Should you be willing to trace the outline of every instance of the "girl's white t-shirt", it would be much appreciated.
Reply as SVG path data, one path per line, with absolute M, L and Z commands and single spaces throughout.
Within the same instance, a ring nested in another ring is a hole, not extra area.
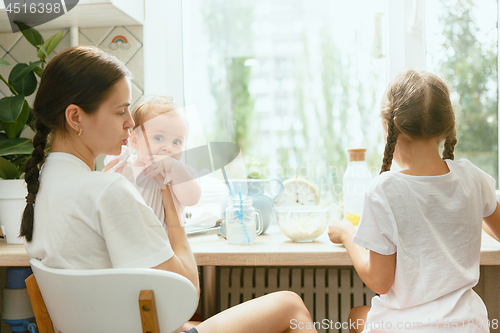
M 121 175 L 101 172 L 92 172 L 86 164 L 74 155 L 63 153 L 50 153 L 46 159 L 40 175 L 40 186 L 34 206 L 34 220 L 33 241 L 24 244 L 29 256 L 41 260 L 46 266 L 54 268 L 93 269 L 118 267 L 147 268 L 156 266 L 170 259 L 174 254 L 167 235 L 162 225 L 135 187 Z
M 482 226 L 482 218 L 490 215 L 496 210 L 495 180 L 464 158 L 457 162 L 445 160 L 451 172 L 438 176 L 413 176 L 395 172 L 384 172 L 373 180 L 366 194 L 361 220 L 353 241 L 370 250 L 385 255 L 397 254 L 395 277 L 393 285 L 387 294 L 373 297 L 364 332 L 431 332 L 435 331 L 466 332 L 488 332 L 486 308 L 480 297 L 471 289 L 478 283 Z

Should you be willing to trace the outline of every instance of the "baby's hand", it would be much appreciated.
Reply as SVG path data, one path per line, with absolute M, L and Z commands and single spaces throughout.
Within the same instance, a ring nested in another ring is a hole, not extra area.
M 163 172 L 165 174 L 169 172 L 174 164 L 178 162 L 178 161 L 168 156 L 164 155 L 153 155 L 153 162 L 148 156 L 148 159 L 145 163 L 143 170 L 144 175 L 151 179 Z
M 355 228 L 348 220 L 344 219 L 342 220 L 334 220 L 330 225 L 328 229 L 328 234 L 330 239 L 332 243 L 339 244 L 343 243 L 344 237 L 352 237 L 355 232 Z

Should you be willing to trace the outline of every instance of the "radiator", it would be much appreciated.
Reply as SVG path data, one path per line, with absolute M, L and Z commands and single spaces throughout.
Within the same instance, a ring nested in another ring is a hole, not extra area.
M 363 283 L 353 268 L 335 267 L 239 267 L 218 267 L 216 272 L 218 309 L 220 311 L 254 298 L 279 290 L 288 290 L 293 291 L 300 295 L 311 314 L 319 332 L 348 332 L 348 329 L 341 329 L 342 322 L 346 322 L 350 309 L 355 306 L 371 305 L 371 299 L 375 294 L 367 287 Z M 324 324 L 326 319 L 329 324 Z

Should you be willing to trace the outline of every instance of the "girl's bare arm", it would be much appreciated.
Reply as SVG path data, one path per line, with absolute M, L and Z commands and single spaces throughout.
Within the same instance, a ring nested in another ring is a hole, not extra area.
M 494 212 L 490 216 L 486 217 L 483 218 L 483 230 L 484 230 L 492 237 L 498 241 L 500 241 L 500 205 L 497 201 L 497 206 Z
M 380 294 L 386 294 L 390 289 L 394 283 L 396 263 L 396 253 L 389 255 L 384 255 L 368 250 L 352 241 L 355 231 L 354 226 L 346 220 L 334 221 L 329 227 L 329 234 L 330 240 L 334 243 L 342 243 L 345 247 L 358 274 L 365 284 L 374 292 Z
M 186 277 L 192 282 L 199 294 L 200 292 L 197 265 L 193 254 L 189 245 L 185 231 L 181 223 L 169 186 L 162 190 L 163 204 L 170 243 L 174 252 L 174 256 L 168 260 L 153 268 L 175 272 Z

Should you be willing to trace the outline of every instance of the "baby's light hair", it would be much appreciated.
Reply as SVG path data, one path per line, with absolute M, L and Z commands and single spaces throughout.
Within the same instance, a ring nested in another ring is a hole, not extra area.
M 187 120 L 184 114 L 179 110 L 174 102 L 172 97 L 161 96 L 157 95 L 147 95 L 135 106 L 131 113 L 133 119 L 135 123 L 134 130 L 138 127 L 144 124 L 146 118 L 148 114 L 152 114 L 157 116 L 173 112 L 183 118 L 188 126 Z
M 455 124 L 455 117 L 448 89 L 444 81 L 434 74 L 410 70 L 399 75 L 389 84 L 382 103 L 381 116 L 387 123 L 387 137 L 381 173 L 390 169 L 398 135 L 402 134 L 410 138 L 428 139 L 433 138 L 445 138 L 443 159 L 454 159 L 454 147 L 457 142 Z

